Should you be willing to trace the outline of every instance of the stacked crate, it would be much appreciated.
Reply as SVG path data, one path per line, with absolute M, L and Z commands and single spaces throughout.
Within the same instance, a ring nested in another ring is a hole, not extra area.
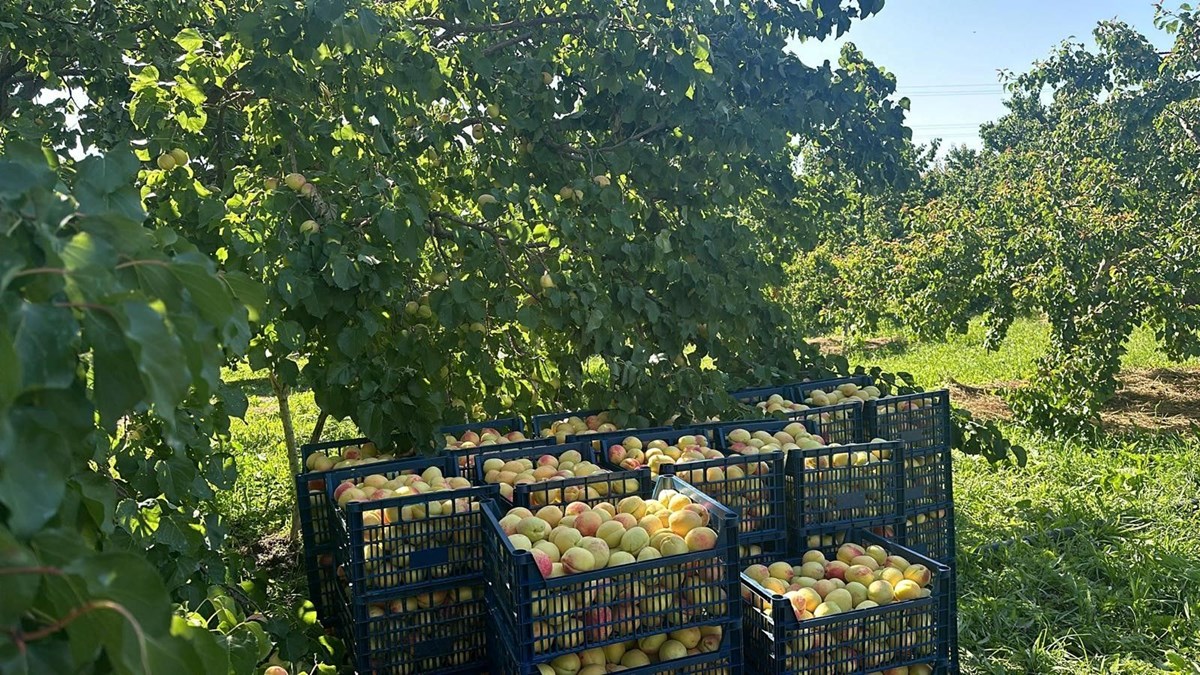
M 703 437 L 708 447 L 722 452 L 726 456 L 674 464 L 667 463 L 651 469 L 651 477 L 676 475 L 735 513 L 739 519 L 739 543 L 746 547 L 779 540 L 785 535 L 784 500 L 784 465 L 782 452 L 744 455 L 723 451 L 713 433 L 717 427 L 705 426 L 669 430 L 628 432 L 627 436 L 638 438 L 644 445 L 657 440 L 673 446 L 682 436 Z M 611 463 L 610 448 L 623 442 L 624 438 L 608 437 L 601 440 L 601 462 L 609 468 L 620 468 Z
M 473 486 L 350 502 L 338 507 L 339 485 L 345 482 L 402 480 L 405 473 L 457 477 L 458 461 L 446 454 L 438 457 L 384 462 L 331 471 L 324 482 L 330 514 L 328 525 L 336 543 L 337 589 L 343 609 L 343 637 L 347 642 L 355 670 L 360 673 L 476 673 L 486 668 L 488 648 L 484 577 L 482 504 L 499 496 L 496 486 Z
M 514 548 L 500 523 L 505 511 L 499 502 L 484 505 L 488 605 L 491 610 L 493 671 L 507 675 L 536 675 L 556 665 L 578 671 L 580 660 L 598 649 L 623 650 L 622 645 L 634 640 L 652 640 L 669 632 L 698 630 L 704 639 L 693 654 L 652 665 L 630 666 L 631 673 L 740 673 L 742 668 L 739 561 L 737 555 L 737 516 L 692 486 L 670 475 L 658 478 L 651 494 L 639 495 L 649 499 L 671 489 L 704 506 L 710 516 L 709 525 L 718 535 L 715 548 L 635 561 L 629 564 L 555 577 L 544 577 L 531 552 Z
M 951 573 L 951 630 L 950 635 L 951 671 L 957 673 L 959 668 L 957 630 L 957 577 L 955 523 L 951 453 L 952 433 L 949 394 L 945 389 L 889 397 L 868 402 L 865 407 L 868 432 L 878 436 L 903 440 L 907 445 L 905 491 L 901 541 L 911 548 L 947 564 Z
M 338 597 L 334 558 L 336 543 L 330 530 L 330 512 L 326 496 L 325 479 L 329 471 L 308 470 L 295 476 L 294 485 L 302 539 L 302 554 L 310 598 L 321 622 L 328 628 L 336 628 L 339 620 L 337 609 Z M 370 443 L 366 437 L 347 440 L 301 445 L 301 455 L 307 468 L 312 455 L 338 456 L 347 451 L 361 452 L 362 447 Z
M 945 672 L 948 635 L 944 628 L 949 623 L 951 575 L 945 565 L 886 539 L 861 530 L 849 530 L 844 541 L 865 548 L 872 545 L 882 547 L 887 554 L 901 556 L 907 565 L 923 565 L 930 571 L 925 596 L 871 607 L 827 614 L 806 612 L 801 619 L 800 610 L 809 608 L 801 594 L 799 607 L 794 597 L 764 587 L 747 573 L 743 573 L 743 611 L 747 672 L 771 675 L 822 675 L 882 672 L 928 673 Z M 814 547 L 828 560 L 837 560 L 838 544 Z M 794 556 L 775 560 L 797 568 L 810 558 Z
M 950 634 L 951 670 L 957 673 L 957 610 L 956 553 L 951 450 L 952 433 L 949 394 L 946 390 L 886 396 L 863 403 L 837 404 L 862 408 L 863 439 L 878 438 L 904 442 L 903 485 L 898 509 L 897 540 L 910 549 L 946 564 L 950 570 L 951 628 Z M 815 390 L 827 390 L 848 383 L 861 387 L 872 385 L 872 379 L 864 375 L 805 383 L 796 387 L 795 397 L 803 401 Z M 827 406 L 813 410 L 822 411 L 836 406 Z

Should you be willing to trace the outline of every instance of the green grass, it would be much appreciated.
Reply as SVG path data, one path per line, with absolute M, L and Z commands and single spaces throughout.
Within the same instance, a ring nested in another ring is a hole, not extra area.
M 229 520 L 235 544 L 250 546 L 264 537 L 290 533 L 294 494 L 293 475 L 290 467 L 276 398 L 264 373 L 252 371 L 246 365 L 225 372 L 226 381 L 241 383 L 249 398 L 249 406 L 244 420 L 234 420 L 230 426 L 235 448 L 241 450 L 237 459 L 239 477 L 233 489 L 218 494 L 217 502 L 222 514 Z M 319 413 L 311 391 L 294 392 L 288 399 L 298 444 L 306 442 L 316 423 Z M 358 437 L 354 424 L 345 421 L 327 420 L 322 440 Z
M 1057 441 L 1010 427 L 1007 432 L 1031 452 L 1027 467 L 993 466 L 971 457 L 954 458 L 959 547 L 960 633 L 964 673 L 1158 673 L 1169 650 L 1200 664 L 1200 472 L 1200 439 L 1173 434 L 1102 435 L 1090 440 Z M 233 425 L 240 475 L 235 489 L 218 497 L 220 510 L 232 524 L 232 541 L 251 550 L 257 540 L 287 532 L 290 526 L 292 484 L 275 400 L 264 378 L 243 368 L 228 374 L 244 384 L 251 400 L 246 420 Z M 1045 347 L 1047 330 L 1040 321 L 1017 321 L 999 352 L 985 352 L 979 327 L 944 344 L 914 344 L 894 352 L 851 355 L 851 360 L 911 372 L 923 382 L 938 383 L 949 377 L 970 385 L 1026 378 Z M 1141 368 L 1173 366 L 1157 348 L 1150 332 L 1140 331 L 1131 338 L 1125 366 Z M 307 438 L 318 415 L 311 393 L 299 392 L 289 398 L 299 437 Z M 302 592 L 301 569 L 295 561 L 276 570 L 277 598 Z M 325 439 L 357 436 L 353 426 L 343 422 L 327 425 Z M 1062 528 L 1071 528 L 1065 536 L 1053 535 Z
M 1033 450 L 1028 467 L 994 467 L 973 458 L 956 457 L 955 491 L 958 506 L 960 635 L 966 673 L 1157 673 L 1166 651 L 1174 649 L 1186 658 L 1200 663 L 1200 473 L 1200 441 L 1175 435 L 1107 436 L 1089 442 L 1057 442 L 1011 430 L 1012 436 Z M 1061 528 L 1071 528 L 1069 534 L 1057 539 L 1050 535 Z
M 847 355 L 851 362 L 879 366 L 888 372 L 905 371 L 914 375 L 918 382 L 936 386 L 952 378 L 963 384 L 978 385 L 1027 379 L 1035 372 L 1037 358 L 1044 354 L 1049 345 L 1049 327 L 1045 322 L 1033 319 L 1018 319 L 1013 324 L 999 350 L 990 353 L 984 346 L 985 331 L 980 320 L 972 321 L 967 334 L 951 336 L 946 342 L 906 344 L 893 343 L 876 350 L 855 350 Z M 1147 328 L 1140 328 L 1131 335 L 1122 364 L 1126 368 L 1157 368 L 1178 367 L 1181 363 L 1173 361 L 1160 349 L 1153 332 Z M 1182 365 L 1200 365 L 1200 360 L 1192 359 Z
M 956 456 L 955 475 L 959 547 L 960 637 L 966 673 L 1157 673 L 1171 649 L 1200 664 L 1200 473 L 1200 441 L 1193 436 L 1170 434 L 1104 434 L 1085 440 L 1064 441 L 1037 436 L 1010 425 L 1005 431 L 1031 452 L 1027 467 L 995 467 L 974 458 Z M 951 378 L 963 384 L 982 385 L 1028 379 L 1049 343 L 1049 328 L 1042 320 L 1016 320 L 998 351 L 985 350 L 983 326 L 975 320 L 967 333 L 940 343 L 890 343 L 878 349 L 851 352 L 850 362 L 912 373 L 919 382 L 936 387 Z M 1123 368 L 1174 368 L 1197 365 L 1198 361 L 1173 362 L 1161 351 L 1152 331 L 1140 328 L 1128 339 Z M 1065 528 L 1070 534 L 1059 539 L 1050 535 Z

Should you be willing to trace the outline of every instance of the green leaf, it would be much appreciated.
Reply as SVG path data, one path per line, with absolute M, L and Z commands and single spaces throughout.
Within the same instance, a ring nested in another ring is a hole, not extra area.
M 171 632 L 187 641 L 196 654 L 202 667 L 200 672 L 207 673 L 230 673 L 235 671 L 231 670 L 228 651 L 219 643 L 217 636 L 203 627 L 188 625 L 181 617 L 173 616 Z
M 196 263 L 173 262 L 169 268 L 172 273 L 187 289 L 190 297 L 204 319 L 216 326 L 220 326 L 228 320 L 233 311 L 233 304 L 225 287 L 219 278 L 204 265 Z
M 330 258 L 331 270 L 331 277 L 334 284 L 340 289 L 347 290 L 354 287 L 358 276 L 352 261 L 344 255 L 336 254 Z
M 41 574 L 9 574 L 4 576 L 4 592 L 0 594 L 0 625 L 9 626 L 16 625 L 24 614 L 33 604 L 41 582 Z M 0 526 L 0 568 L 27 567 L 38 567 L 38 561 L 31 551 L 21 545 L 7 528 Z
M 198 32 L 193 28 L 185 28 L 175 36 L 174 41 L 182 47 L 185 51 L 190 53 L 199 50 L 203 45 L 203 40 Z
M 187 78 L 176 78 L 174 90 L 176 94 L 180 96 L 195 106 L 202 106 L 205 102 L 207 97 L 201 88 Z
M 68 240 L 59 252 L 64 268 L 71 271 L 67 278 L 69 292 L 73 301 L 82 303 L 111 293 L 114 281 L 113 270 L 117 263 L 117 255 L 108 243 L 88 232 L 80 232 Z
M 388 241 L 394 244 L 400 243 L 401 239 L 401 225 L 400 220 L 393 209 L 386 208 L 381 210 L 376 219 L 376 224 L 380 231 Z
M 49 169 L 44 160 L 40 164 L 18 160 L 13 153 L 6 153 L 0 160 L 0 196 L 11 195 L 19 195 L 38 187 L 45 188 L 51 187 L 56 176 Z
M 14 342 L 4 326 L 0 326 L 0 412 L 18 396 L 21 391 L 22 371 L 20 362 Z
M 141 69 L 130 84 L 130 90 L 136 93 L 149 88 L 158 88 L 160 75 L 158 69 L 152 64 Z
M 92 471 L 86 471 L 72 477 L 72 482 L 78 490 L 82 498 L 83 503 L 93 521 L 102 532 L 111 533 L 115 527 L 116 490 L 112 480 Z
M 145 634 L 152 636 L 163 636 L 169 630 L 171 613 L 168 594 L 156 569 L 143 557 L 132 553 L 120 552 L 106 552 L 75 560 L 63 568 L 65 573 L 78 577 L 83 582 L 89 596 L 118 603 L 136 620 Z M 126 619 L 119 614 L 110 614 L 122 629 L 128 629 Z
M 144 399 L 146 390 L 139 376 L 135 358 L 124 338 L 121 328 L 111 316 L 101 313 L 91 313 L 85 318 L 84 327 L 87 342 L 92 348 L 92 367 L 94 398 L 100 417 L 100 424 L 111 433 L 115 432 L 118 421 Z
M 205 479 L 219 490 L 228 490 L 234 487 L 238 473 L 236 460 L 230 453 L 213 453 L 205 464 Z
M 225 271 L 221 277 L 231 290 L 234 296 L 247 308 L 250 321 L 255 322 L 259 321 L 267 306 L 267 290 L 261 283 L 255 281 L 242 271 Z
M 26 390 L 64 389 L 72 385 L 76 377 L 77 359 L 76 352 L 78 325 L 69 309 L 25 302 L 21 304 L 15 316 L 16 324 L 14 346 L 21 365 L 21 389 Z
M 175 503 L 183 503 L 187 496 L 188 492 L 197 476 L 196 465 L 186 457 L 174 456 L 164 460 L 157 461 L 154 466 L 159 485 L 167 499 Z
M 271 641 L 258 622 L 241 622 L 226 637 L 229 657 L 232 668 L 231 672 L 245 673 L 253 671 L 257 663 L 264 659 L 270 654 L 271 646 Z
M 8 427 L 0 427 L 7 437 L 0 436 L 0 499 L 8 508 L 8 526 L 18 538 L 28 538 L 44 526 L 57 512 L 65 492 L 67 472 L 70 468 L 70 450 L 64 437 L 52 432 L 46 425 L 53 425 L 58 422 L 52 414 L 22 410 L 10 413 Z
M 130 350 L 135 358 L 140 376 L 150 399 L 161 417 L 168 421 L 174 418 L 170 414 L 186 396 L 190 378 L 185 357 L 178 337 L 169 331 L 162 316 L 145 303 L 129 301 L 121 305 L 120 321 Z
M 139 193 L 132 183 L 138 169 L 138 161 L 132 152 L 125 148 L 112 151 L 105 155 L 90 155 L 77 164 L 78 177 L 75 187 L 75 195 L 79 203 L 79 209 L 82 214 L 104 217 L 118 217 L 140 223 L 145 217 Z

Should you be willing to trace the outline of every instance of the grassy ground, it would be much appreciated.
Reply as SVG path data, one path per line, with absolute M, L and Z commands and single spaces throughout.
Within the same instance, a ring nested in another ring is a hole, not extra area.
M 1058 441 L 1035 436 L 1011 425 L 1008 432 L 1032 452 L 1028 467 L 994 467 L 971 458 L 956 457 L 960 583 L 960 633 L 965 673 L 1160 673 L 1169 650 L 1200 664 L 1200 471 L 1200 441 L 1194 435 L 1173 433 L 1107 433 L 1088 440 Z M 241 477 L 235 490 L 220 496 L 220 508 L 232 522 L 235 542 L 277 564 L 279 558 L 261 550 L 263 542 L 289 530 L 291 483 L 275 399 L 264 379 L 242 369 L 232 375 L 244 382 L 252 402 L 245 422 L 234 425 Z M 924 382 L 990 383 L 1025 379 L 1045 345 L 1046 329 L 1035 321 L 1017 322 L 1000 352 L 985 353 L 979 328 L 946 344 L 889 347 L 852 356 L 851 361 L 910 371 Z M 1127 368 L 1175 367 L 1156 348 L 1150 333 L 1139 333 L 1131 340 Z M 289 399 L 299 435 L 308 436 L 318 415 L 310 393 L 296 393 Z M 291 595 L 302 588 L 295 562 L 279 567 L 276 594 Z M 353 436 L 353 426 L 335 424 L 326 428 L 325 439 Z
M 950 380 L 972 385 L 984 385 L 1025 380 L 1036 370 L 1036 360 L 1049 346 L 1049 327 L 1043 322 L 1027 318 L 1014 321 L 999 351 L 989 352 L 984 346 L 985 331 L 980 321 L 972 322 L 966 334 L 953 336 L 945 342 L 912 344 L 903 339 L 876 338 L 866 347 L 851 351 L 847 356 L 851 362 L 879 366 L 888 371 L 904 370 L 914 375 L 918 382 L 937 385 Z M 1122 362 L 1124 368 L 1133 370 L 1146 369 L 1177 368 L 1181 366 L 1200 366 L 1200 360 L 1192 360 L 1184 363 L 1174 362 L 1161 351 L 1151 330 L 1144 328 L 1134 331 L 1126 345 L 1126 353 Z
M 1008 434 L 1032 451 L 1028 467 L 995 467 L 973 458 L 956 457 L 955 472 L 960 568 L 960 634 L 965 670 L 974 673 L 1159 673 L 1169 650 L 1200 664 L 1200 470 L 1200 441 L 1193 434 L 1153 433 L 1129 429 L 1066 442 L 1037 436 L 1009 424 Z M 907 345 L 902 341 L 877 340 L 875 348 L 850 354 L 849 360 L 912 373 L 921 382 L 991 386 L 1028 379 L 1048 343 L 1048 327 L 1034 320 L 1016 321 L 999 352 L 985 351 L 981 325 L 944 343 Z M 1163 376 L 1194 369 L 1197 363 L 1174 364 L 1158 348 L 1151 331 L 1140 330 L 1131 337 L 1123 363 L 1125 380 L 1147 370 Z

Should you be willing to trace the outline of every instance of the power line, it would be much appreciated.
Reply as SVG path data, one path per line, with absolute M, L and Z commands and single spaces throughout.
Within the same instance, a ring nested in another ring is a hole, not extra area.
M 897 86 L 907 89 L 952 89 L 975 88 L 1003 88 L 1004 84 L 998 83 L 957 84 L 925 84 L 911 85 L 902 83 Z
M 998 90 L 996 91 L 973 91 L 951 92 L 917 92 L 909 94 L 900 94 L 911 98 L 951 97 L 976 96 L 1002 96 L 1005 92 Z

